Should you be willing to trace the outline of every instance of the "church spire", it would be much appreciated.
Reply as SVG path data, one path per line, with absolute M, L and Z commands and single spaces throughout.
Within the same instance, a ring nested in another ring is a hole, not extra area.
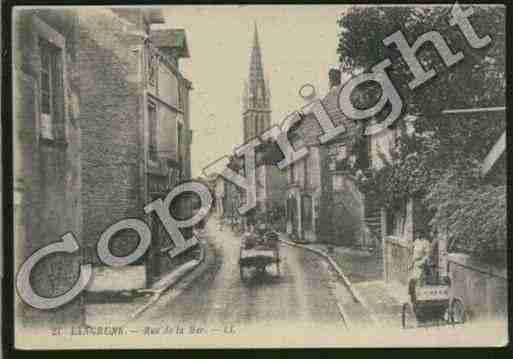
M 244 88 L 242 106 L 243 104 L 244 137 L 245 141 L 258 135 L 265 130 L 270 127 L 270 118 L 271 114 L 270 103 L 270 93 L 264 75 L 262 57 L 256 21 L 254 25 L 253 44 L 251 53 L 248 79 Z
M 258 35 L 258 30 L 256 22 L 254 24 L 254 33 L 253 46 L 251 54 L 250 64 L 249 79 L 249 96 L 255 100 L 264 100 L 265 94 L 267 90 L 265 84 L 261 52 Z
M 254 25 L 254 41 L 253 46 L 255 47 L 259 47 L 258 37 L 258 33 L 257 24 L 255 20 Z

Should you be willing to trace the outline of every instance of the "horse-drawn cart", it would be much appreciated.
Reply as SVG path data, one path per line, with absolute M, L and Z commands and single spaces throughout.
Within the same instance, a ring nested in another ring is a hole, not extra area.
M 246 274 L 246 270 L 253 267 L 259 274 L 263 274 L 268 266 L 274 265 L 277 275 L 280 276 L 280 260 L 279 247 L 277 239 L 277 234 L 273 232 L 267 232 L 264 236 L 260 237 L 253 235 L 248 235 L 244 236 L 241 245 L 239 262 L 240 272 L 240 276 L 243 281 L 247 278 Z

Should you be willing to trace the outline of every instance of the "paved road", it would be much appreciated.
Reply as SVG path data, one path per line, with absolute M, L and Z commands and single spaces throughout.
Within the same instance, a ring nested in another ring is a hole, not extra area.
M 204 263 L 197 273 L 192 273 L 192 279 L 186 280 L 183 286 L 167 292 L 154 306 L 149 309 L 138 319 L 137 323 L 149 323 L 153 326 L 166 325 L 171 322 L 212 326 L 218 323 L 230 323 L 236 326 L 240 326 L 282 323 L 286 324 L 333 325 L 345 328 L 343 320 L 333 293 L 333 274 L 326 263 L 318 256 L 302 249 L 282 244 L 280 250 L 282 260 L 280 277 L 276 276 L 274 269 L 270 269 L 267 275 L 254 275 L 244 284 L 240 279 L 238 262 L 240 240 L 227 228 L 219 232 L 215 221 L 211 220 L 207 227 L 207 241 L 209 249 Z

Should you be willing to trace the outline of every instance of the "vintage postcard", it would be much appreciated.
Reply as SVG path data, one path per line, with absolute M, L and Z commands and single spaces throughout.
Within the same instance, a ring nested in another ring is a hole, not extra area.
M 15 347 L 19 349 L 407 347 L 502 346 L 508 344 L 506 190 L 506 38 L 504 6 L 457 4 L 439 5 L 352 5 L 94 6 L 12 7 L 12 22 L 12 69 L 12 73 L 13 217 L 14 276 Z

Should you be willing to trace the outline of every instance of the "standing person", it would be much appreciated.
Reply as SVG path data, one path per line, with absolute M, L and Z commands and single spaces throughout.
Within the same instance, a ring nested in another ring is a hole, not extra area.
M 410 296 L 412 303 L 414 303 L 416 299 L 416 295 L 415 290 L 416 286 L 424 277 L 424 273 L 426 266 L 429 262 L 430 247 L 430 243 L 424 238 L 419 238 L 414 241 L 413 246 L 413 253 L 412 262 L 410 265 L 410 276 L 408 284 L 408 292 Z

